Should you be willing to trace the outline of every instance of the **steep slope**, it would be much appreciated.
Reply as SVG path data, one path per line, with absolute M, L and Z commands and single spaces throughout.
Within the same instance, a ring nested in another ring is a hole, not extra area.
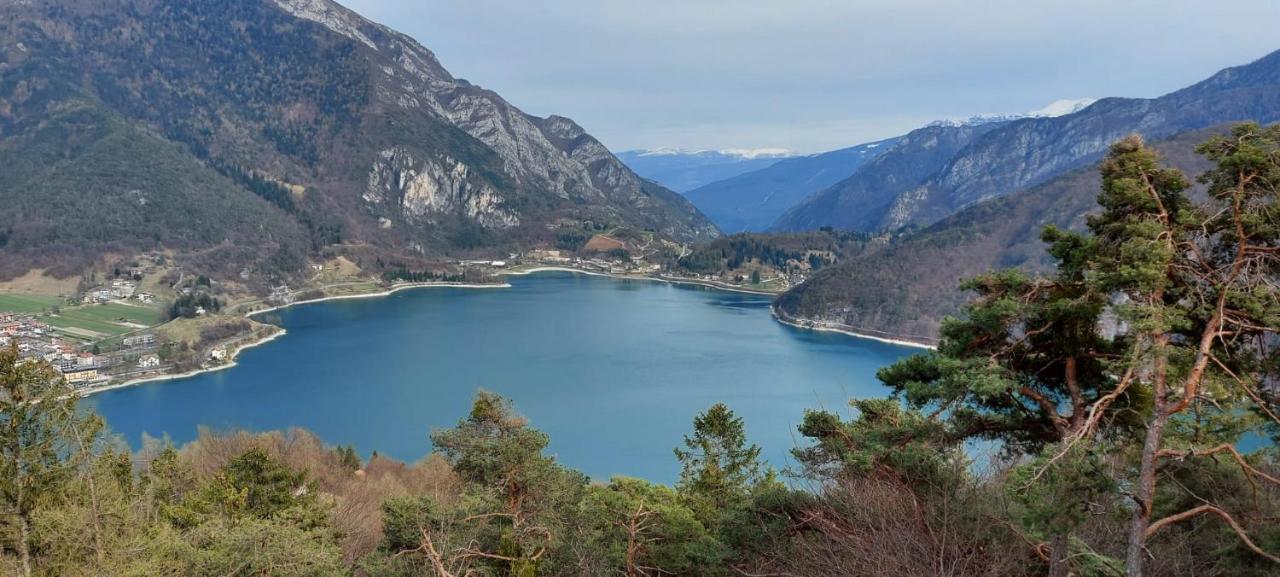
M 228 277 L 243 267 L 290 270 L 302 267 L 308 246 L 307 232 L 291 215 L 191 157 L 183 148 L 131 125 L 88 103 L 64 103 L 36 124 L 0 142 L 0 189 L 4 202 L 0 219 L 0 278 L 20 275 L 34 267 L 48 268 L 52 275 L 71 276 L 86 268 L 100 250 L 122 254 L 164 247 L 181 251 L 201 249 L 199 271 Z
M 1226 69 L 1191 87 L 1154 99 L 1106 98 L 1074 114 L 1051 118 L 1029 118 L 1009 122 L 972 140 L 950 157 L 936 171 L 912 187 L 894 189 L 890 203 L 883 201 L 884 188 L 872 189 L 842 183 L 815 195 L 813 201 L 778 223 L 781 229 L 796 230 L 825 225 L 864 231 L 892 230 L 905 225 L 925 226 L 976 202 L 1008 194 L 1046 181 L 1069 170 L 1085 166 L 1099 159 L 1111 142 L 1133 132 L 1157 139 L 1230 121 L 1247 120 L 1270 122 L 1280 119 L 1280 51 L 1247 65 Z M 856 175 L 852 178 L 885 179 L 889 175 Z M 875 203 L 861 198 L 874 195 Z
M 792 155 L 785 150 L 777 149 L 753 150 L 719 150 L 689 151 L 663 149 L 659 150 L 631 150 L 617 153 L 618 158 L 641 177 L 654 181 L 677 192 L 684 193 L 711 183 L 768 167 Z
M 1074 170 L 1027 191 L 975 204 L 918 232 L 908 234 L 823 270 L 778 299 L 775 310 L 783 317 L 813 320 L 862 332 L 930 343 L 943 317 L 958 310 L 967 296 L 957 289 L 958 281 L 993 269 L 1016 267 L 1031 271 L 1043 271 L 1052 266 L 1039 235 L 1043 227 L 1050 224 L 1082 231 L 1086 214 L 1094 210 L 1101 181 L 1095 166 Z M 1214 128 L 1182 134 L 1154 144 L 1166 162 L 1194 176 L 1208 168 L 1207 162 L 1193 151 L 1196 145 L 1224 128 Z
M 858 231 L 877 230 L 875 223 L 881 214 L 886 212 L 898 196 L 916 188 L 939 170 L 962 149 L 976 139 L 1007 124 L 1009 120 L 988 122 L 956 124 L 939 123 L 915 130 L 900 139 L 891 147 L 873 160 L 864 164 L 847 178 L 826 189 L 812 194 L 780 216 L 772 229 L 782 231 L 812 230 L 825 226 Z
M 893 146 L 898 139 L 890 139 L 818 154 L 781 160 L 765 168 L 702 186 L 686 193 L 687 197 L 725 232 L 765 231 L 781 214 L 811 193 L 821 190 L 850 175 L 860 166 Z
M 47 2 L 0 2 L 0 140 L 8 140 L 47 120 L 51 111 L 78 101 L 99 109 L 136 129 L 181 145 L 184 162 L 217 169 L 243 191 L 253 189 L 285 210 L 296 225 L 305 228 L 315 250 L 358 248 L 396 259 L 547 243 L 554 238 L 556 226 L 584 221 L 652 231 L 684 242 L 716 237 L 717 229 L 679 195 L 640 179 L 569 118 L 528 116 L 492 92 L 451 76 L 429 51 L 406 36 L 370 22 L 328 0 L 167 0 L 55 0 Z M 13 186 L 0 189 L 0 199 L 32 196 L 32 190 Z M 22 204 L 56 216 L 55 206 L 27 197 Z M 13 202 L 0 203 L 0 214 L 11 220 Z M 289 193 L 276 194 L 264 182 Z

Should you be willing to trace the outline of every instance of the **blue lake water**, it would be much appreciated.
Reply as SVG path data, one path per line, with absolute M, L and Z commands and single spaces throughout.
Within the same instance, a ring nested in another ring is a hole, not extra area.
M 769 298 L 694 287 L 558 273 L 511 277 L 512 289 L 427 288 L 404 291 L 382 298 L 342 300 L 296 306 L 275 313 L 289 334 L 270 343 L 244 351 L 234 368 L 185 379 L 151 383 L 95 395 L 89 402 L 135 447 L 144 432 L 182 442 L 194 438 L 198 426 L 268 430 L 303 426 L 332 444 L 352 443 L 366 456 L 372 451 L 412 462 L 430 452 L 428 432 L 453 425 L 466 414 L 476 389 L 501 392 L 551 438 L 550 450 L 564 463 L 602 480 L 618 473 L 668 483 L 679 473 L 672 451 L 690 429 L 694 415 L 721 401 L 746 420 L 749 437 L 776 468 L 790 464 L 789 451 L 799 440 L 795 429 L 806 408 L 825 408 L 847 413 L 847 398 L 885 395 L 887 390 L 874 377 L 875 370 L 918 349 L 784 326 L 770 318 Z

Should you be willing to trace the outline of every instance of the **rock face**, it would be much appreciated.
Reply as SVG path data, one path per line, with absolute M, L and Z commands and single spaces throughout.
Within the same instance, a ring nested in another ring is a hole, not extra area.
M 920 188 L 953 157 L 976 139 L 1008 123 L 998 121 L 975 124 L 938 124 L 918 129 L 897 140 L 889 149 L 856 170 L 852 175 L 829 188 L 813 194 L 781 215 L 772 229 L 783 231 L 813 230 L 824 226 L 861 231 L 879 231 L 879 222 L 887 213 L 903 211 L 902 203 L 921 194 Z
M 719 230 L 682 197 L 639 178 L 569 118 L 529 116 L 494 93 L 452 76 L 430 51 L 409 37 L 369 21 L 329 0 L 49 0 L 40 2 L 0 2 L 0 148 L 36 129 L 55 112 L 73 105 L 95 109 L 95 115 L 146 130 L 182 149 L 186 163 L 211 167 L 286 212 L 310 232 L 314 251 L 329 245 L 372 247 L 389 258 L 405 247 L 424 247 L 409 253 L 441 254 L 536 245 L 554 241 L 557 227 L 584 221 L 652 231 L 678 241 L 691 242 L 716 237 Z M 306 195 L 279 195 L 258 181 L 292 183 L 306 188 Z M 76 155 L 75 134 L 61 131 L 65 153 Z M 19 217 L 0 206 L 0 230 Z
M 402 149 L 389 149 L 382 152 L 370 172 L 368 186 L 363 197 L 366 201 L 376 205 L 386 202 L 399 206 L 408 220 L 416 222 L 430 222 L 441 215 L 462 214 L 485 228 L 504 229 L 519 225 L 519 218 L 502 209 L 503 199 L 488 183 L 472 178 L 468 166 L 447 156 L 440 160 L 416 160 L 409 151 Z
M 908 139 L 844 181 L 818 193 L 782 217 L 775 227 L 781 230 L 801 230 L 827 226 L 871 232 L 893 230 L 906 225 L 926 226 L 977 202 L 1017 192 L 1098 160 L 1112 142 L 1134 132 L 1154 140 L 1231 121 L 1246 120 L 1273 122 L 1280 119 L 1280 51 L 1247 65 L 1226 69 L 1191 87 L 1154 99 L 1104 98 L 1075 113 L 1050 118 L 1027 118 L 976 126 L 938 127 L 939 147 L 930 155 Z M 952 133 L 948 144 L 942 132 Z

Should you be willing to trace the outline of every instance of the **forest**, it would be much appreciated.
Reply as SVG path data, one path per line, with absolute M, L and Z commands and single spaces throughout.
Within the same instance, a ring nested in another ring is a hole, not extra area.
M 960 314 L 944 322 L 938 347 L 880 370 L 886 397 L 851 400 L 848 413 L 812 409 L 799 418 L 793 467 L 778 469 L 763 461 L 732 408 L 717 404 L 696 417 L 673 455 L 682 471 L 672 487 L 633 478 L 590 479 L 547 454 L 549 439 L 502 397 L 481 390 L 467 416 L 423 439 L 424 460 L 410 464 L 329 445 L 306 432 L 208 433 L 183 446 L 149 438 L 137 452 L 122 444 L 47 363 L 21 359 L 16 346 L 0 351 L 0 574 L 23 576 L 483 576 L 588 575 L 827 576 L 1268 576 L 1280 573 L 1280 285 L 1280 128 L 1245 124 L 1198 146 L 1212 167 L 1200 177 L 1204 198 L 1190 194 L 1191 181 L 1135 136 L 1116 142 L 1100 168 L 1099 210 L 1081 233 L 1049 227 L 1041 235 L 1056 266 L 1043 276 L 1000 270 L 965 281 L 971 298 Z

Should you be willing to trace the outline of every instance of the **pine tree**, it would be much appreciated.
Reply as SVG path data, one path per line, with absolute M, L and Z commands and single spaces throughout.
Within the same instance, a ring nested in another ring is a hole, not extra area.
M 752 486 L 766 478 L 760 462 L 760 447 L 748 443 L 743 419 L 736 416 L 725 404 L 715 404 L 707 411 L 695 417 L 693 434 L 684 436 L 684 447 L 673 450 L 682 467 L 677 489 L 692 501 L 693 507 L 705 521 L 714 526 L 719 516 L 745 500 Z
M 5 520 L 0 539 L 6 549 L 17 551 L 23 577 L 32 575 L 37 561 L 32 552 L 32 516 L 38 506 L 56 498 L 61 487 L 75 474 L 77 447 L 72 432 L 75 427 L 84 425 L 75 411 L 76 399 L 66 382 L 49 364 L 42 361 L 21 359 L 15 343 L 0 351 L 0 513 Z

